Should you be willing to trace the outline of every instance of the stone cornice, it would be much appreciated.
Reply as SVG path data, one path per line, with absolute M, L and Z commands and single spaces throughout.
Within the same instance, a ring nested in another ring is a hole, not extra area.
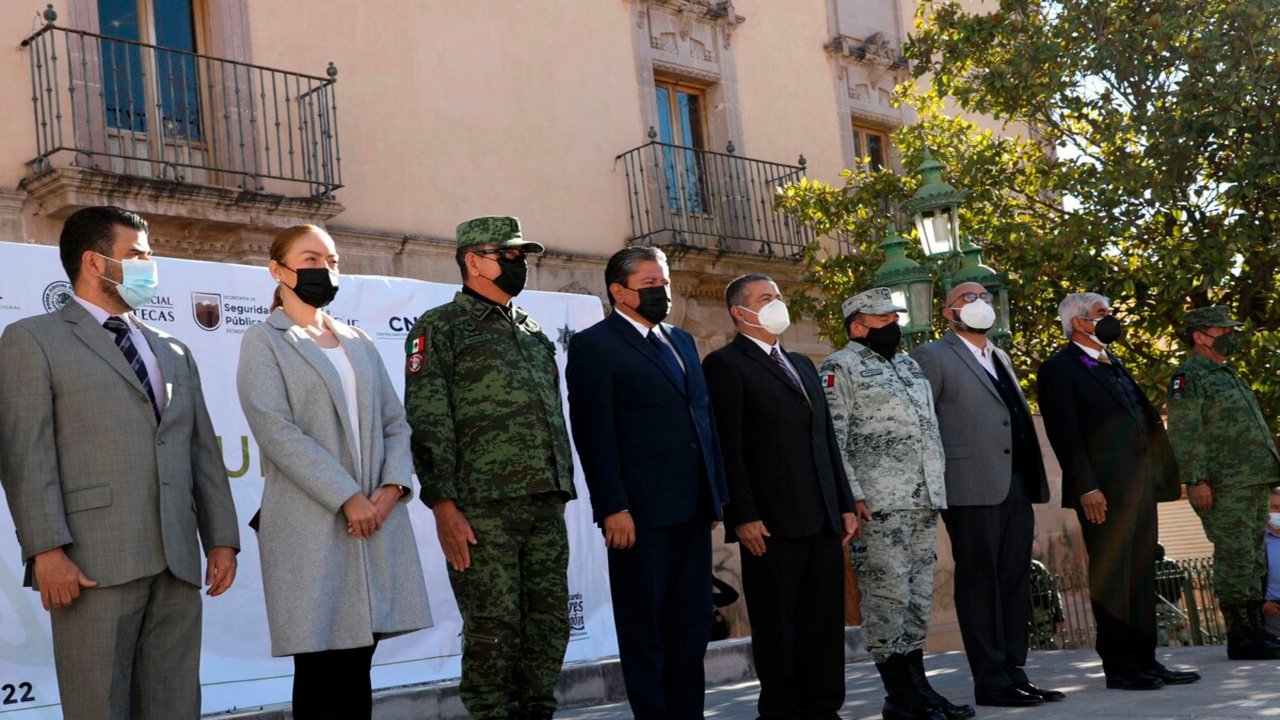
M 20 184 L 40 209 L 40 214 L 54 218 L 66 217 L 79 208 L 109 204 L 123 206 L 147 216 L 198 222 L 207 227 L 212 225 L 225 229 L 240 227 L 259 227 L 280 228 L 302 223 L 321 224 L 343 211 L 344 207 L 335 201 L 310 198 L 291 198 L 279 195 L 118 174 L 77 167 L 58 167 L 25 179 Z

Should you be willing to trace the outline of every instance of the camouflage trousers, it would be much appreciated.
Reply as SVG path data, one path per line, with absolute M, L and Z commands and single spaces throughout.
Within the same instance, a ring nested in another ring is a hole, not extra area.
M 449 569 L 449 577 L 463 621 L 462 672 L 459 694 L 470 715 L 477 720 L 528 718 L 550 718 L 556 707 L 554 693 L 569 637 L 567 572 L 569 548 L 563 512 L 564 498 L 559 492 L 469 505 L 462 508 L 479 542 L 470 549 L 472 564 L 464 573 Z
M 851 563 L 861 591 L 862 630 L 867 650 L 878 664 L 892 655 L 908 653 L 923 648 L 930 622 L 939 512 L 932 510 L 902 510 L 871 513 L 874 520 L 863 524 L 862 537 L 850 542 Z
M 1262 585 L 1267 573 L 1267 558 L 1263 539 L 1267 521 L 1270 489 L 1265 485 L 1213 489 L 1213 506 L 1207 511 L 1197 510 L 1208 538 L 1214 545 L 1214 590 L 1222 606 L 1234 606 L 1262 600 Z

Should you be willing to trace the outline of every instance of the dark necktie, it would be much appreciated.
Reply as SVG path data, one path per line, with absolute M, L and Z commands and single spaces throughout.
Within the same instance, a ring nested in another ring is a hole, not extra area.
M 787 377 L 793 386 L 803 394 L 804 394 L 803 388 L 798 378 L 786 363 L 780 353 L 776 345 L 771 348 L 770 355 L 773 360 Z
M 683 386 L 684 380 L 684 372 L 673 351 L 666 343 L 659 339 L 655 331 L 651 329 L 646 336 L 647 341 L 653 346 L 655 350 L 663 360 L 672 377 L 676 380 Z
M 113 333 L 116 344 L 120 349 L 151 401 L 153 410 L 159 419 L 159 413 L 156 403 L 156 398 L 144 363 L 137 349 L 133 343 L 129 327 L 125 321 L 118 316 L 111 316 L 103 323 L 103 327 Z

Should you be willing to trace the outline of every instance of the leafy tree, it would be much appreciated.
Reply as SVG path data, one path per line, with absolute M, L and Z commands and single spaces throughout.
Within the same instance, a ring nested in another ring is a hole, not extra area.
M 1056 318 L 1057 301 L 1070 292 L 1090 290 L 1109 296 L 1128 328 L 1119 350 L 1153 399 L 1162 402 L 1166 383 L 1186 349 L 1181 337 L 1181 316 L 1189 308 L 1224 303 L 1254 331 L 1252 350 L 1238 361 L 1272 419 L 1280 408 L 1280 278 L 1280 29 L 1268 0 L 1002 0 L 971 13 L 955 2 L 922 4 L 907 51 L 917 81 L 900 88 L 900 99 L 917 108 L 919 122 L 893 135 L 907 169 L 919 164 L 924 141 L 947 166 L 949 183 L 974 193 L 961 212 L 964 231 L 984 248 L 984 261 L 1010 276 L 1014 357 L 1023 377 L 1064 342 Z M 780 191 L 779 206 L 823 231 L 847 236 L 846 253 L 832 257 L 812 247 L 807 280 L 808 306 L 834 341 L 843 342 L 835 300 L 867 286 L 881 259 L 875 239 L 884 227 L 884 203 L 896 204 L 915 190 L 919 178 L 848 170 L 844 189 L 809 182 Z M 1006 123 L 1006 133 L 990 134 L 949 107 L 971 116 L 984 115 Z

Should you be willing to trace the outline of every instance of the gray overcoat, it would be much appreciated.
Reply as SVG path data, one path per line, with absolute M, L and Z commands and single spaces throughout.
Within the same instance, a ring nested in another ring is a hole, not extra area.
M 263 458 L 266 475 L 258 537 L 273 656 L 370 646 L 375 634 L 386 638 L 431 626 L 432 620 L 415 538 L 406 506 L 413 494 L 407 492 L 379 531 L 362 541 L 349 534 L 342 504 L 358 490 L 368 496 L 382 484 L 397 484 L 411 489 L 410 431 L 404 408 L 371 339 L 362 331 L 331 320 L 356 376 L 359 438 L 353 438 L 339 374 L 322 350 L 280 309 L 244 334 L 237 379 L 240 402 Z M 352 443 L 358 441 L 361 466 L 357 471 Z

